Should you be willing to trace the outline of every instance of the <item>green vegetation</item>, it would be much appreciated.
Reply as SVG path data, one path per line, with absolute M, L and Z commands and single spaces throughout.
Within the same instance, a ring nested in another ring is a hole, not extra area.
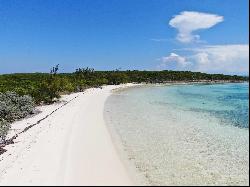
M 6 93 L 0 93 L 0 143 L 4 140 L 6 135 L 9 128 L 9 123 L 10 123 L 18 119 L 20 119 L 25 117 L 33 112 L 35 104 L 34 105 L 33 99 L 29 96 L 26 95 L 22 96 L 17 95 L 16 93 L 7 91 Z
M 233 82 L 248 81 L 249 77 L 237 76 L 233 76 L 218 74 L 207 74 L 198 72 L 180 71 L 136 71 L 138 70 L 130 71 L 121 71 L 117 70 L 113 71 L 96 71 L 91 68 L 79 68 L 73 73 L 58 73 L 59 64 L 51 69 L 51 73 L 44 73 L 12 74 L 0 75 L 0 143 L 3 142 L 9 128 L 9 123 L 22 118 L 32 113 L 35 104 L 40 104 L 44 103 L 48 104 L 53 102 L 60 97 L 61 94 L 83 91 L 87 88 L 92 87 L 99 87 L 103 85 L 116 85 L 129 82 L 138 83 L 163 83 L 177 81 L 193 82 L 194 81 L 228 81 Z
M 248 77 L 238 76 L 234 76 L 218 74 L 209 74 L 197 72 L 182 71 L 136 71 L 138 70 L 130 71 L 121 71 L 117 70 L 113 71 L 95 71 L 94 69 L 88 68 L 77 69 L 74 73 L 58 73 L 59 68 L 58 65 L 52 69 L 50 73 L 38 73 L 18 74 L 14 74 L 0 75 L 0 92 L 5 92 L 9 91 L 18 93 L 20 95 L 29 95 L 33 97 L 36 104 L 46 103 L 50 103 L 54 101 L 54 99 L 59 98 L 62 93 L 68 93 L 82 91 L 87 88 L 92 87 L 98 87 L 102 85 L 118 85 L 118 84 L 131 82 L 138 83 L 162 83 L 174 81 L 230 81 L 234 82 L 243 81 L 248 81 Z
M 8 122 L 2 119 L 0 119 L 0 143 L 3 143 L 4 141 L 10 126 Z M 1 153 L 1 149 L 0 151 Z

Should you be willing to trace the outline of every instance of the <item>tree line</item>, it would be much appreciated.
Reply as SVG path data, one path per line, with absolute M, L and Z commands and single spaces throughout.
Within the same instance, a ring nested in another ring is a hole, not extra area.
M 0 92 L 4 93 L 8 91 L 14 92 L 20 95 L 30 95 L 34 100 L 36 104 L 46 103 L 50 103 L 59 98 L 61 94 L 83 91 L 84 90 L 91 87 L 99 87 L 103 85 L 116 85 L 124 83 L 160 83 L 184 81 L 186 82 L 201 81 L 229 81 L 231 82 L 248 81 L 249 77 L 233 75 L 213 74 L 208 74 L 199 72 L 181 71 L 170 71 L 166 70 L 162 71 L 144 71 L 132 70 L 122 71 L 118 70 L 108 71 L 96 71 L 92 68 L 78 68 L 74 73 L 59 73 L 59 65 L 57 65 L 51 69 L 50 73 L 25 73 L 0 75 Z
M 124 83 L 160 83 L 186 81 L 184 82 L 203 81 L 228 81 L 232 82 L 249 81 L 249 77 L 239 76 L 234 76 L 218 74 L 209 74 L 197 72 L 183 71 L 142 71 L 132 70 L 122 71 L 118 70 L 110 71 L 96 71 L 92 68 L 78 68 L 74 73 L 59 73 L 59 65 L 57 65 L 51 69 L 50 73 L 25 73 L 0 75 L 0 145 L 4 143 L 5 139 L 10 127 L 10 123 L 18 119 L 24 118 L 24 117 L 33 113 L 35 105 L 44 104 L 42 103 L 48 104 L 53 102 L 59 98 L 61 94 L 65 94 L 75 92 L 79 92 L 91 87 L 99 87 L 103 85 L 116 85 Z M 4 150 L 0 148 L 0 154 Z

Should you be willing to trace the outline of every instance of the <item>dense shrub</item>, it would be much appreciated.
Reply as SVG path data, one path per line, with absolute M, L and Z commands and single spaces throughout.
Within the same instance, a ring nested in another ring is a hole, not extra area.
M 9 92 L 9 91 L 5 93 L 0 93 L 0 119 L 3 119 L 9 122 L 12 122 L 18 119 L 20 119 L 27 116 L 28 114 L 32 113 L 35 105 L 34 104 L 33 100 L 30 96 L 24 95 L 25 96 L 20 96 L 14 92 Z
M 3 143 L 6 137 L 7 133 L 9 129 L 9 123 L 6 121 L 2 119 L 0 119 L 0 143 Z
M 9 92 L 9 91 L 5 93 L 0 93 L 0 142 L 1 140 L 2 142 L 6 135 L 9 128 L 9 123 L 14 121 L 25 117 L 33 112 L 35 106 L 33 100 L 30 96 L 24 95 L 25 96 L 20 96 L 14 92 Z
M 35 98 L 35 102 L 38 104 L 41 104 L 42 102 L 47 104 L 52 103 L 55 98 L 60 98 L 60 86 L 57 80 L 55 79 L 49 79 L 40 83 L 37 89 L 33 90 L 32 96 Z
M 55 99 L 59 99 L 61 94 L 64 93 L 71 93 L 75 91 L 75 88 L 73 84 L 68 80 L 64 78 L 59 77 L 55 76 L 57 77 L 50 77 L 47 79 L 41 82 L 37 88 L 32 91 L 31 96 L 35 99 L 35 103 L 38 104 L 44 103 L 48 104 L 53 103 Z
M 59 69 L 59 65 L 56 66 L 52 68 L 50 73 L 45 79 L 38 83 L 36 88 L 31 92 L 32 97 L 35 99 L 36 104 L 39 104 L 44 103 L 49 104 L 53 102 L 56 99 L 60 98 L 61 93 L 69 93 L 75 91 L 73 83 L 70 82 L 67 78 L 59 76 L 57 73 L 57 72 Z
M 118 84 L 130 82 L 139 83 L 162 83 L 170 81 L 191 81 L 208 80 L 206 81 L 215 80 L 230 81 L 234 82 L 241 81 L 249 81 L 249 77 L 243 76 L 234 76 L 218 74 L 209 74 L 197 72 L 183 71 L 140 71 L 136 70 L 130 71 L 131 70 L 123 71 L 118 70 L 112 71 L 96 71 L 91 68 L 82 68 L 78 69 L 73 73 L 58 73 L 58 65 L 52 69 L 50 73 L 36 73 L 18 74 L 0 75 L 0 92 L 5 92 L 10 91 L 18 93 L 20 95 L 31 95 L 36 103 L 36 104 L 45 103 L 51 103 L 63 93 L 68 93 L 73 92 L 82 91 L 87 88 L 92 87 L 98 87 L 102 85 L 109 84 Z

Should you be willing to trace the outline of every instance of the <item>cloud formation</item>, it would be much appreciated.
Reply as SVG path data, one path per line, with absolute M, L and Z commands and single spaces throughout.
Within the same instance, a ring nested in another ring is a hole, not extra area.
M 204 46 L 199 48 L 185 49 L 191 52 L 191 55 L 187 56 L 183 56 L 173 53 L 168 56 L 161 58 L 162 63 L 156 68 L 160 69 L 179 70 L 184 70 L 197 71 L 211 73 L 239 74 L 249 75 L 249 44 L 240 44 L 238 45 L 214 45 Z
M 183 11 L 178 15 L 174 16 L 169 22 L 170 26 L 177 29 L 178 30 L 177 39 L 179 41 L 183 43 L 189 43 L 195 41 L 199 41 L 201 36 L 193 34 L 193 32 L 194 32 L 201 29 L 206 29 L 210 28 L 219 23 L 223 21 L 223 16 L 217 16 L 219 15 L 205 13 L 192 11 Z
M 193 53 L 195 54 L 188 59 L 192 60 L 195 64 L 195 70 L 198 71 L 216 73 L 222 72 L 232 74 L 249 74 L 249 45 L 247 44 L 243 44 L 239 45 L 224 45 L 204 46 L 206 47 L 192 49 Z
M 159 60 L 161 60 L 161 64 L 160 65 L 159 64 L 157 68 L 160 69 L 178 70 L 183 70 L 189 66 L 190 64 L 185 57 L 183 57 L 175 53 L 172 53 L 168 56 L 163 57 Z

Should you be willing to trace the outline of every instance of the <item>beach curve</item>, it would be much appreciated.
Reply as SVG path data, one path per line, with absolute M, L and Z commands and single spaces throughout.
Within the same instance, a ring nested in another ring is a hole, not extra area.
M 83 93 L 76 93 L 71 96 L 63 96 L 62 100 L 76 97 L 76 98 L 45 119 L 38 125 L 31 128 L 26 132 L 21 134 L 14 140 L 14 144 L 7 145 L 4 149 L 8 150 L 0 156 L 0 185 L 125 185 L 131 185 L 134 183 L 131 179 L 126 168 L 122 162 L 112 142 L 111 137 L 105 124 L 103 117 L 104 104 L 113 89 L 131 86 L 131 84 L 116 86 L 104 86 L 102 89 L 98 88 L 92 88 L 87 90 Z M 41 114 L 16 122 L 17 130 L 21 130 L 26 125 L 33 123 L 47 113 L 52 111 L 57 107 L 56 103 L 54 106 L 43 106 Z

